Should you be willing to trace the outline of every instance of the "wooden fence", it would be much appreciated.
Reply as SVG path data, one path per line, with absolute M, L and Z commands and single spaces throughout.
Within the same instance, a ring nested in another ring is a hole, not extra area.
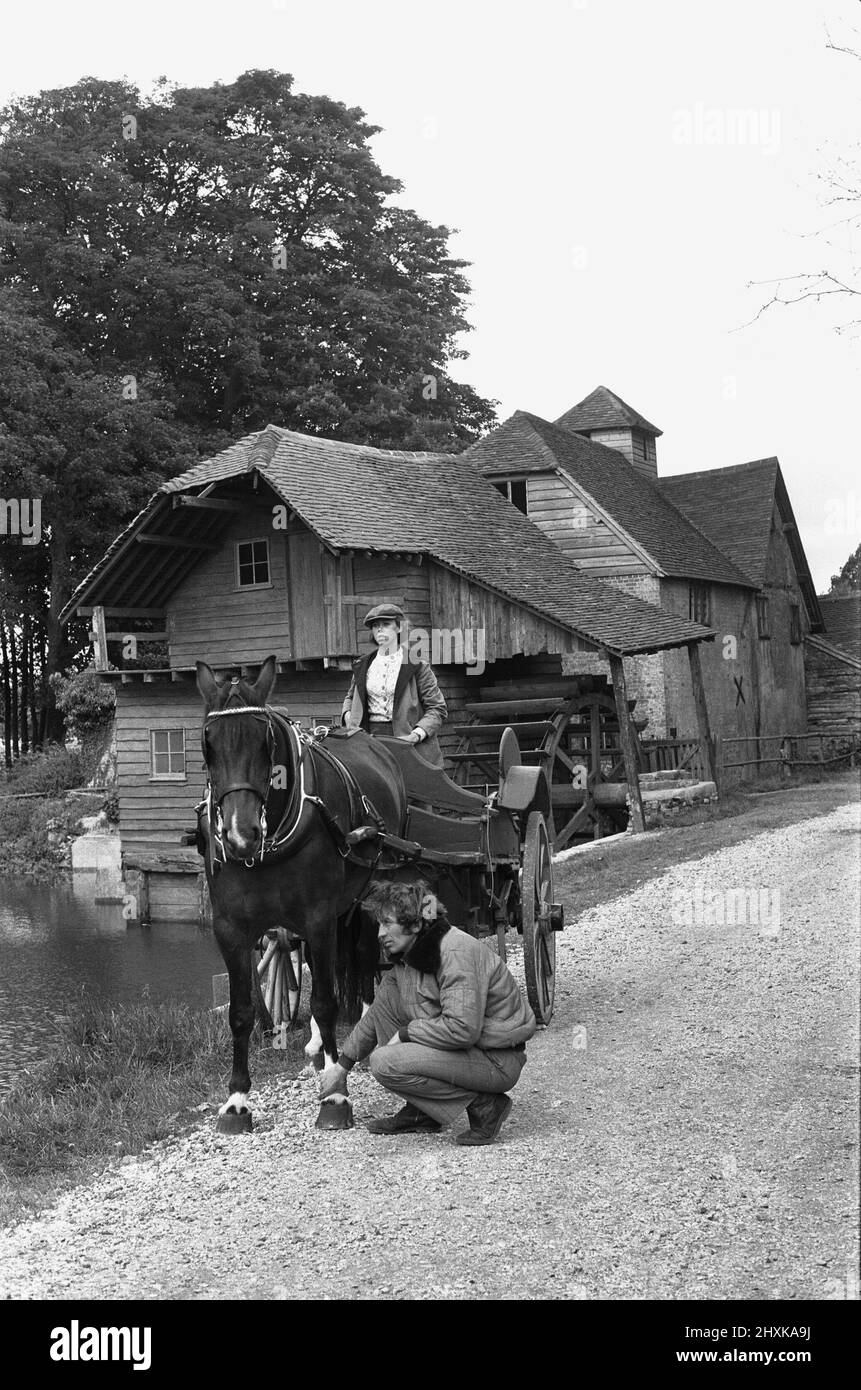
M 715 737 L 715 766 L 719 784 L 727 772 L 736 773 L 748 768 L 761 769 L 779 767 L 789 774 L 794 767 L 835 767 L 844 764 L 855 767 L 861 759 L 861 735 L 855 730 L 847 728 L 827 733 L 781 734 L 759 737 Z M 697 780 L 709 780 L 700 742 L 693 738 L 640 740 L 641 771 L 650 772 L 676 770 L 689 772 Z
M 710 780 L 699 739 L 693 738 L 640 740 L 641 760 L 641 772 L 651 772 L 676 770 L 690 772 L 696 781 Z
M 855 767 L 861 755 L 861 736 L 856 730 L 846 729 L 827 733 L 781 734 L 756 738 L 718 738 L 720 774 L 727 770 L 766 767 L 780 767 L 788 774 L 795 767 L 836 767 L 843 763 Z

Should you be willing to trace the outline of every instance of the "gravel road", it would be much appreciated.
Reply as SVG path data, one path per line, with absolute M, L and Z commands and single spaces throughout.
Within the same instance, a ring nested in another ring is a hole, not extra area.
M 254 1135 L 226 1138 L 207 1125 L 115 1166 L 41 1216 L 0 1235 L 0 1294 L 7 1298 L 291 1299 L 296 1298 L 822 1299 L 856 1297 L 858 1021 L 859 807 L 843 806 L 829 814 L 764 833 L 675 869 L 576 919 L 576 902 L 566 902 L 554 1022 L 531 1043 L 511 1118 L 493 1148 L 460 1150 L 449 1135 L 381 1138 L 367 1134 L 362 1121 L 395 1108 L 365 1070 L 350 1080 L 358 1127 L 342 1134 L 316 1132 L 314 1082 L 275 1080 L 256 1099 Z M 714 912 L 733 889 L 779 889 L 760 921 L 715 922 Z

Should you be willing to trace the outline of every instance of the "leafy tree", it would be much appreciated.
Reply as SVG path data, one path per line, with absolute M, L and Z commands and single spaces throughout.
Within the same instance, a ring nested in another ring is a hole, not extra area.
M 189 435 L 172 425 L 170 405 L 156 399 L 124 400 L 117 380 L 94 371 L 58 330 L 36 318 L 19 289 L 0 290 L 0 472 L 2 496 L 39 505 L 40 544 L 28 545 L 21 536 L 8 535 L 0 541 L 0 559 L 7 576 L 7 588 L 17 593 L 19 609 L 37 608 L 45 639 L 46 670 L 63 669 L 73 654 L 75 641 L 86 640 L 82 631 L 69 633 L 59 625 L 59 615 L 78 581 L 112 540 L 122 520 L 139 509 L 164 477 L 164 459 L 196 458 Z M 63 726 L 52 711 L 46 731 L 48 737 L 59 737 Z
M 340 438 L 394 447 L 463 448 L 493 422 L 492 406 L 446 374 L 447 362 L 465 355 L 455 341 L 466 328 L 464 263 L 447 255 L 448 231 L 388 202 L 402 185 L 379 170 L 367 142 L 380 129 L 365 122 L 363 112 L 330 99 L 293 93 L 290 75 L 253 70 L 227 85 L 173 90 L 164 80 L 146 102 L 130 83 L 89 80 L 14 103 L 0 120 L 4 148 L 0 195 L 6 277 L 36 295 L 41 313 L 55 321 L 98 370 L 121 363 L 126 374 L 158 377 L 152 388 L 174 404 L 178 421 L 196 429 L 240 432 L 272 422 Z
M 41 498 L 44 544 L 30 547 L 0 536 L 0 564 L 5 572 L 4 608 L 32 615 L 30 669 L 62 671 L 86 638 L 83 626 L 66 636 L 57 617 L 81 578 L 160 481 L 266 422 L 381 447 L 459 450 L 493 424 L 493 406 L 447 374 L 466 324 L 466 264 L 448 256 L 448 231 L 390 203 L 400 184 L 380 171 L 368 144 L 378 128 L 366 123 L 362 111 L 327 98 L 296 94 L 289 74 L 252 70 L 230 84 L 180 89 L 162 80 L 146 99 L 128 82 L 85 78 L 73 86 L 14 100 L 0 117 L 0 496 Z
M 57 707 L 66 715 L 69 730 L 79 738 L 83 738 L 102 728 L 112 717 L 116 702 L 115 690 L 108 682 L 101 679 L 96 671 L 91 667 L 81 671 L 70 668 L 65 674 L 55 673 L 50 677 L 50 682 L 55 691 Z
M 844 596 L 861 592 L 861 543 L 844 563 L 839 573 L 831 577 L 829 593 L 833 595 Z

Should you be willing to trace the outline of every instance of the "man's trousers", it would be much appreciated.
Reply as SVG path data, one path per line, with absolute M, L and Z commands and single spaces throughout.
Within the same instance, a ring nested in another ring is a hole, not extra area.
M 413 1042 L 389 1044 L 390 1039 L 407 1020 L 397 1017 L 393 1011 L 381 1005 L 379 996 L 373 1006 L 378 1045 L 368 1059 L 372 1074 L 379 1083 L 401 1099 L 409 1102 L 443 1125 L 451 1124 L 479 1093 L 503 1093 L 511 1089 L 518 1080 L 526 1060 L 526 1050 L 483 1050 L 476 1047 L 460 1050 L 444 1050 Z

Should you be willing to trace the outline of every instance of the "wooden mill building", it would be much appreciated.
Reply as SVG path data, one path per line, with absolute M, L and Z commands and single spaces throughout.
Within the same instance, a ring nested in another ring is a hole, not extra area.
M 607 388 L 601 386 L 552 423 L 520 410 L 463 455 L 583 571 L 628 594 L 653 603 L 669 615 L 701 623 L 716 631 L 718 640 L 703 654 L 703 672 L 712 728 L 738 756 L 752 759 L 743 772 L 753 773 L 765 739 L 806 732 L 805 637 L 822 631 L 823 619 L 778 459 L 770 458 L 730 467 L 659 478 L 657 464 L 658 428 Z M 696 715 L 687 665 L 673 649 L 662 649 L 630 662 L 629 685 L 638 697 L 637 711 L 648 717 L 646 735 L 661 739 L 695 735 Z M 600 657 L 580 655 L 570 663 L 570 670 L 603 670 Z
M 278 658 L 278 681 L 271 699 L 305 724 L 338 721 L 353 659 L 371 645 L 361 620 L 367 607 L 386 599 L 402 605 L 411 628 L 440 639 L 429 654 L 450 710 L 442 751 L 457 754 L 460 725 L 482 688 L 511 681 L 558 681 L 577 661 L 595 658 L 612 674 L 621 730 L 628 724 L 625 667 L 646 655 L 678 650 L 686 661 L 689 687 L 701 689 L 699 643 L 714 639 L 712 627 L 600 582 L 585 571 L 463 457 L 387 451 L 310 437 L 271 425 L 165 484 L 81 584 L 63 614 L 92 616 L 98 664 L 117 685 L 116 737 L 122 847 L 125 869 L 149 871 L 152 916 L 191 917 L 182 871 L 199 873 L 197 855 L 178 846 L 204 788 L 200 738 L 202 707 L 193 676 L 199 658 L 221 671 L 254 669 L 273 651 Z M 150 667 L 123 668 L 121 654 L 144 623 L 167 643 L 167 660 Z M 700 697 L 698 729 L 707 761 L 710 755 L 706 702 Z

